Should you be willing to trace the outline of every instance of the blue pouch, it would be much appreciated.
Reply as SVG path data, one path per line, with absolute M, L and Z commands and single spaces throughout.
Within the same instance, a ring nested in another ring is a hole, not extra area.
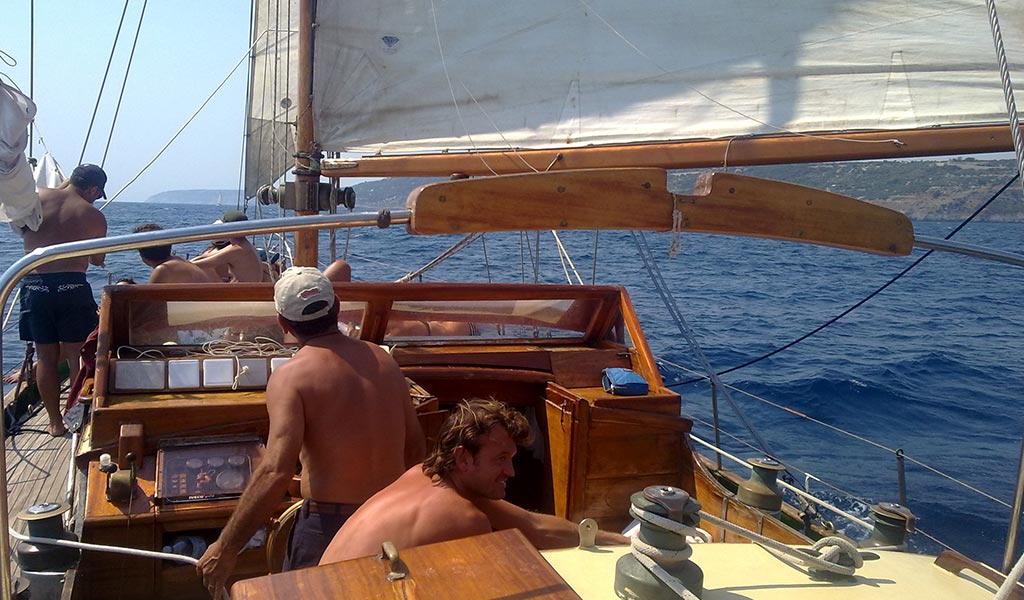
M 607 368 L 603 370 L 602 384 L 605 391 L 615 395 L 634 396 L 647 394 L 649 390 L 648 382 L 640 375 L 631 369 L 619 368 Z

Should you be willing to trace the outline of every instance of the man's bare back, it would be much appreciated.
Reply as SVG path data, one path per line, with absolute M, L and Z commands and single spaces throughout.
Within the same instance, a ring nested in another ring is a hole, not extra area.
M 264 281 L 264 273 L 263 264 L 255 247 L 244 237 L 231 238 L 229 244 L 223 248 L 193 259 L 193 263 L 213 274 L 226 269 L 232 282 L 259 282 Z
M 399 550 L 406 548 L 487 533 L 492 530 L 490 522 L 484 513 L 454 489 L 442 481 L 433 481 L 423 473 L 419 464 L 404 473 L 399 479 L 367 501 L 345 524 L 329 545 L 321 560 L 322 565 L 371 555 L 379 551 L 383 541 L 393 542 Z
M 285 558 L 285 569 L 316 565 L 328 542 L 357 505 L 378 491 L 423 457 L 424 442 L 405 379 L 396 361 L 380 347 L 345 336 L 338 329 L 339 302 L 330 281 L 313 267 L 293 267 L 285 271 L 275 285 L 275 306 L 282 329 L 299 340 L 300 348 L 290 360 L 275 369 L 267 384 L 266 399 L 269 423 L 266 450 L 236 508 L 217 541 L 209 546 L 196 567 L 211 595 L 218 594 L 232 572 L 240 550 L 252 533 L 272 515 L 294 474 L 297 461 L 303 466 L 301 488 L 304 501 L 293 528 Z
M 211 277 L 207 271 L 190 262 L 178 256 L 172 256 L 165 261 L 154 267 L 150 277 L 150 283 L 212 283 L 218 281 Z
M 411 468 L 396 481 L 373 496 L 344 523 L 322 555 L 320 565 L 375 554 L 386 540 L 401 549 L 507 529 L 518 528 L 537 549 L 547 549 L 576 545 L 579 533 L 575 524 L 559 517 L 531 512 L 503 500 L 508 480 L 514 476 L 513 458 L 519 444 L 529 442 L 530 426 L 525 417 L 502 403 L 492 400 L 475 399 L 458 405 L 445 421 L 424 463 Z M 597 537 L 600 544 L 626 543 L 627 539 L 616 533 L 599 531 Z
M 407 385 L 395 361 L 379 346 L 340 335 L 332 335 L 313 339 L 299 350 L 293 358 L 276 370 L 268 387 L 268 402 L 285 387 L 301 401 L 304 434 L 300 456 L 303 468 L 302 496 L 319 502 L 360 503 L 397 478 L 407 467 L 403 444 L 381 445 L 379 439 L 405 439 L 408 431 L 418 431 Z
M 92 201 L 84 199 L 72 186 L 58 188 L 40 188 L 39 193 L 42 212 L 42 222 L 38 230 L 23 229 L 22 236 L 26 254 L 38 248 L 68 242 L 105 237 L 107 228 L 105 218 L 101 212 L 92 205 Z M 97 266 L 104 266 L 104 254 L 99 254 L 89 257 L 83 257 L 64 259 L 49 263 L 36 269 L 36 273 L 77 272 L 85 272 L 90 263 Z

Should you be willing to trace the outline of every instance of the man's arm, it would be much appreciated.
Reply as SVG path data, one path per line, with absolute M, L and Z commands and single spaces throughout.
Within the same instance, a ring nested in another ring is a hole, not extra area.
M 520 530 L 537 549 L 542 550 L 576 546 L 579 542 L 578 525 L 561 517 L 531 512 L 503 500 L 488 500 L 484 499 L 473 502 L 489 519 L 494 530 L 499 530 L 515 528 Z M 610 545 L 629 544 L 629 539 L 621 534 L 601 530 L 596 537 L 597 545 Z
M 296 391 L 290 376 L 291 371 L 283 365 L 268 382 L 266 396 L 270 424 L 266 452 L 239 501 L 238 505 L 217 541 L 210 545 L 197 565 L 197 572 L 202 576 L 208 591 L 215 597 L 233 571 L 240 550 L 257 529 L 269 520 L 285 495 L 289 483 L 295 472 L 304 433 L 304 413 L 300 394 Z
M 107 231 L 107 225 L 106 220 L 102 213 L 96 210 L 94 217 L 95 217 L 95 223 L 91 225 L 93 229 L 91 237 L 94 238 L 101 238 L 106 237 Z M 105 254 L 103 253 L 91 255 L 89 261 L 91 265 L 99 267 L 105 267 Z

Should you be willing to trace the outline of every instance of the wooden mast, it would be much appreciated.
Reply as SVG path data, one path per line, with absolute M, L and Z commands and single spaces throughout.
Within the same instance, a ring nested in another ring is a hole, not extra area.
M 320 176 L 318 155 L 319 151 L 315 144 L 315 136 L 313 120 L 312 69 L 313 26 L 312 5 L 313 0 L 300 0 L 299 44 L 298 105 L 296 140 L 296 216 L 305 216 L 318 214 L 317 190 Z M 318 239 L 316 231 L 300 230 L 295 233 L 294 264 L 298 266 L 318 266 Z

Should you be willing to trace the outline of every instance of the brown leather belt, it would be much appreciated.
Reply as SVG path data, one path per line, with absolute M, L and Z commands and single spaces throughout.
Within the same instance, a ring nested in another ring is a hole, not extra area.
M 353 513 L 360 505 L 355 504 L 351 504 L 324 502 L 319 502 L 307 499 L 306 498 L 305 503 L 309 513 L 328 515 L 340 515 Z

